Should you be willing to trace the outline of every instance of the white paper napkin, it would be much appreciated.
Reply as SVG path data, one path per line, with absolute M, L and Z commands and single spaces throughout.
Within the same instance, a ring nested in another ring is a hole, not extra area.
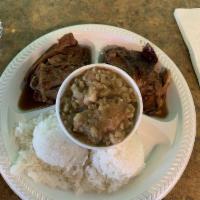
M 194 8 L 192 9 L 175 9 L 174 15 L 184 40 L 189 50 L 190 56 L 192 61 L 193 67 L 197 76 L 200 85 L 200 8 Z

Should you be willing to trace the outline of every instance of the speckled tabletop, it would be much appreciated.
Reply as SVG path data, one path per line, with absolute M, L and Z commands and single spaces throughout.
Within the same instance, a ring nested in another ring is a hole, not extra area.
M 75 24 L 94 23 L 108 24 L 120 27 L 136 32 L 149 39 L 169 55 L 169 56 L 178 66 L 187 81 L 192 93 L 196 108 L 197 116 L 197 136 L 193 152 L 189 163 L 183 175 L 172 191 L 163 199 L 168 200 L 200 200 L 200 122 L 200 94 L 200 90 L 191 63 L 187 49 L 183 41 L 173 16 L 174 8 L 186 8 L 199 7 L 200 0 L 161 0 L 163 1 L 155 0 L 85 0 L 80 1 L 62 0 L 20 0 L 16 1 L 8 0 L 0 0 L 0 19 L 3 23 L 4 27 L 4 33 L 3 37 L 0 41 L 0 73 L 4 70 L 7 65 L 14 56 L 29 43 L 38 37 L 48 32 L 58 28 Z M 15 200 L 19 199 L 12 191 L 4 181 L 3 178 L 0 178 L 0 200 Z

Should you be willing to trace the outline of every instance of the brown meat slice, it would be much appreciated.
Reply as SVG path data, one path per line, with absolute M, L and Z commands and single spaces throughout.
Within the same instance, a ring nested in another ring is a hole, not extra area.
M 157 56 L 154 50 L 148 42 L 144 47 L 142 51 L 141 55 L 145 61 L 149 63 L 150 64 L 151 64 L 155 65 L 158 61 L 158 60 Z
M 66 47 L 75 46 L 79 45 L 78 44 L 77 40 L 75 39 L 72 33 L 68 33 L 70 34 L 66 34 L 59 39 L 58 42 L 57 46 L 56 47 L 57 51 L 59 49 L 61 50 Z
M 126 48 L 122 47 L 115 47 L 107 48 L 104 52 L 103 58 L 103 62 L 120 67 L 129 73 L 133 78 L 136 82 L 141 92 L 143 100 L 144 108 L 144 113 L 149 115 L 158 116 L 166 116 L 167 112 L 166 107 L 166 97 L 167 89 L 169 85 L 170 81 L 170 71 L 162 67 L 155 65 L 158 61 L 158 59 L 152 47 L 148 44 L 143 48 L 142 52 L 135 51 L 131 50 L 127 50 Z
M 51 46 L 49 50 L 40 57 L 33 65 L 29 71 L 25 79 L 28 84 L 30 84 L 30 87 L 33 91 L 33 97 L 35 101 L 42 102 L 49 104 L 53 104 L 55 101 L 57 92 L 64 79 L 72 72 L 76 69 L 91 62 L 91 55 L 89 47 L 83 47 L 78 44 L 74 37 L 72 33 L 70 33 L 65 35 L 60 39 L 58 43 Z
M 126 48 L 122 47 L 113 47 L 106 49 L 103 55 L 103 62 L 113 65 L 113 66 L 117 66 L 121 68 L 129 73 L 131 71 L 135 69 L 131 67 L 131 60 L 135 60 L 137 59 L 133 59 L 137 56 L 132 52 L 128 51 Z M 134 58 L 131 57 L 134 56 Z
M 59 42 L 55 44 L 54 44 L 40 57 L 38 59 L 31 67 L 28 71 L 26 75 L 24 80 L 24 84 L 27 84 L 28 81 L 29 83 L 30 77 L 32 74 L 36 69 L 39 64 L 43 62 L 44 63 L 46 63 L 47 59 L 53 56 L 59 54 L 57 53 L 62 52 L 65 47 L 74 46 L 76 46 L 78 43 L 76 39 L 74 37 L 72 33 L 67 33 L 69 34 L 66 34 L 61 38 L 58 40 Z

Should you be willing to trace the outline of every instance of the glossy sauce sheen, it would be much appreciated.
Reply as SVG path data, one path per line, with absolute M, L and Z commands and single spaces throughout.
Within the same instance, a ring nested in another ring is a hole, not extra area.
M 30 110 L 38 108 L 43 108 L 49 106 L 49 104 L 44 103 L 40 102 L 36 102 L 33 98 L 33 91 L 27 84 L 23 89 L 20 97 L 18 103 L 19 108 L 22 110 Z

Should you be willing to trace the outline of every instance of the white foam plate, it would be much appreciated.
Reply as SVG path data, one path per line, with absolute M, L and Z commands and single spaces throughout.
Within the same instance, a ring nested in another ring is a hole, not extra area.
M 34 183 L 32 180 L 26 177 L 15 177 L 10 174 L 10 166 L 12 162 L 16 157 L 17 153 L 17 149 L 13 139 L 13 134 L 12 130 L 18 120 L 25 118 L 32 118 L 41 112 L 45 112 L 45 109 L 35 111 L 23 112 L 18 108 L 17 103 L 21 92 L 20 85 L 28 69 L 42 53 L 62 36 L 67 33 L 72 32 L 80 44 L 88 44 L 92 49 L 93 64 L 98 62 L 99 53 L 105 46 L 114 44 L 123 46 L 132 49 L 141 49 L 141 46 L 150 41 L 137 34 L 123 29 L 105 25 L 100 25 L 88 24 L 86 25 L 78 25 L 60 29 L 47 34 L 39 38 L 23 49 L 10 63 L 5 70 L 0 79 L 0 171 L 2 175 L 11 188 L 23 199 L 51 199 L 60 200 L 64 199 L 71 200 L 130 200 L 155 200 L 163 198 L 174 186 L 183 172 L 189 160 L 192 151 L 196 133 L 196 117 L 194 105 L 190 91 L 186 82 L 180 71 L 171 59 L 160 49 L 150 42 L 158 55 L 160 63 L 171 71 L 172 77 L 172 82 L 168 90 L 167 98 L 167 102 L 169 110 L 169 115 L 164 120 L 172 119 L 176 115 L 178 116 L 177 125 L 176 137 L 173 145 L 160 145 L 155 148 L 147 160 L 145 168 L 142 173 L 122 189 L 112 194 L 85 194 L 77 197 L 73 192 L 49 188 L 43 185 Z

